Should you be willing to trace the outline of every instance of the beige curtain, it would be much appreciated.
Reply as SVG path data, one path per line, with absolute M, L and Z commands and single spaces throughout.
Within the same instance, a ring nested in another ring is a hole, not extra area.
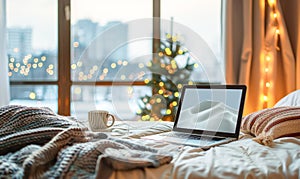
M 8 62 L 6 50 L 6 25 L 6 0 L 0 0 L 0 45 L 0 86 L 1 84 L 0 91 L 0 106 L 6 105 L 9 104 L 10 97 L 9 88 L 8 68 Z
M 246 84 L 248 88 L 245 106 L 245 110 L 244 115 L 264 108 L 271 107 L 282 97 L 300 87 L 300 1 L 296 0 L 224 0 L 223 8 L 224 26 L 223 24 L 224 34 L 224 56 L 226 63 L 226 79 L 227 83 L 238 84 Z

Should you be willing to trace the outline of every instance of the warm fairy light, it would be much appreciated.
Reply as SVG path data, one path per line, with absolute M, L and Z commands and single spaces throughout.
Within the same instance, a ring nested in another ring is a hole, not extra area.
M 172 104 L 173 106 L 177 106 L 177 102 L 175 101 L 173 101 Z
M 46 56 L 42 56 L 41 59 L 42 61 L 46 61 Z
M 116 63 L 112 63 L 111 66 L 111 68 L 114 68 L 112 69 L 116 68 L 117 64 L 116 66 Z
M 128 65 L 128 61 L 124 60 L 126 61 L 123 61 L 122 65 L 123 63 L 123 66 L 127 66 Z
M 81 94 L 81 87 L 77 87 L 74 89 L 74 93 L 77 94 Z
M 271 85 L 270 82 L 266 82 L 266 84 L 265 84 L 268 89 Z
M 83 61 L 78 61 L 77 64 L 78 67 L 81 67 L 83 63 L 81 62 Z
M 269 72 L 269 68 L 265 68 L 265 72 L 268 73 Z
M 269 2 L 272 6 L 273 4 L 274 6 L 275 0 L 269 0 Z
M 263 99 L 266 103 L 268 100 L 268 96 L 264 95 L 263 98 Z
M 159 94 L 163 94 L 163 90 L 161 88 L 158 92 Z
M 108 68 L 104 68 L 103 71 L 104 74 L 107 74 L 108 72 Z
M 167 55 L 171 55 L 172 53 L 170 49 L 171 48 L 165 48 L 165 51 Z
M 83 77 L 83 80 L 87 80 L 88 78 L 87 74 L 86 76 L 85 74 Z
M 38 58 L 34 58 L 34 63 L 37 63 L 39 61 Z
M 142 63 L 140 63 L 138 64 L 139 68 L 144 68 L 144 64 Z
M 145 79 L 144 82 L 146 84 L 147 84 L 151 81 L 149 79 Z
M 164 84 L 163 82 L 159 82 L 159 86 L 161 87 L 165 85 Z
M 149 121 L 155 121 L 155 118 L 154 117 L 150 117 Z
M 178 50 L 178 54 L 181 55 L 183 54 L 183 50 L 179 49 L 181 50 Z
M 169 109 L 167 109 L 166 112 L 167 115 L 170 115 L 171 114 L 171 110 Z
M 280 30 L 277 28 L 275 32 L 277 33 L 275 34 L 280 34 Z
M 161 103 L 162 100 L 159 98 L 157 98 L 156 101 L 156 103 Z
M 163 57 L 163 52 L 160 52 L 158 53 L 159 57 Z
M 73 45 L 74 49 L 75 48 L 79 47 L 79 42 L 74 42 Z
M 272 60 L 271 59 L 271 58 L 268 54 L 266 57 L 267 62 L 268 61 Z
M 176 42 L 177 41 L 177 37 L 175 36 L 173 36 L 172 39 L 173 42 Z
M 277 13 L 273 13 L 273 17 L 276 18 L 277 18 L 278 14 L 277 16 Z
M 98 66 L 96 65 L 94 65 L 93 68 L 94 71 L 97 71 L 98 70 Z
M 118 60 L 117 64 L 120 65 L 122 65 L 122 60 Z
M 53 64 L 49 64 L 48 68 L 51 69 L 55 68 L 54 67 L 54 65 Z
M 142 113 L 141 109 L 138 109 L 137 112 L 137 114 L 141 114 Z
M 194 68 L 198 68 L 199 66 L 196 62 L 194 65 Z
M 100 80 L 104 80 L 105 76 L 103 75 L 102 74 L 99 78 Z
M 41 61 L 39 64 L 38 62 L 38 67 L 41 68 L 43 67 L 43 63 Z
M 142 115 L 142 120 L 146 120 L 150 119 L 150 116 L 148 115 L 144 115 L 143 117 Z
M 29 98 L 33 100 L 34 99 L 36 99 L 36 94 L 34 92 L 30 92 L 29 97 Z
M 148 99 L 147 98 L 143 98 L 143 102 L 146 102 L 144 103 L 148 102 Z
M 127 79 L 126 78 L 126 76 L 125 75 L 121 75 L 120 79 L 123 80 Z
M 176 69 L 177 67 L 176 63 L 172 63 L 171 65 L 173 69 Z
M 152 66 L 152 62 L 149 61 L 147 64 L 148 67 L 151 67 Z
M 166 36 L 167 38 L 171 38 L 171 34 L 168 33 Z
M 174 95 L 175 97 L 179 97 L 179 92 L 175 92 Z
M 177 86 L 180 90 L 183 86 L 182 84 L 178 84 Z
M 55 74 L 54 73 L 54 71 L 53 70 L 49 70 L 48 74 L 51 75 Z

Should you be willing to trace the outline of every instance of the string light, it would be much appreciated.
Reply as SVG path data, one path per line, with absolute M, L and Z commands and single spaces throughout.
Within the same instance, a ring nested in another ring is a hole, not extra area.
M 271 8 L 270 24 L 272 24 L 272 26 L 266 26 L 272 28 L 274 28 L 275 29 L 274 34 L 274 36 L 270 36 L 266 35 L 266 38 L 271 38 L 271 37 L 275 38 L 275 40 L 271 39 L 265 39 L 266 41 L 275 42 L 275 44 L 273 44 L 275 48 L 271 48 L 267 46 L 266 47 L 265 55 L 264 68 L 263 66 L 264 72 L 264 85 L 262 97 L 263 105 L 264 108 L 268 107 L 269 97 L 269 93 L 271 85 L 270 81 L 269 81 L 271 69 L 270 68 L 272 63 L 274 63 L 271 58 L 275 56 L 270 53 L 272 53 L 272 49 L 280 50 L 277 43 L 278 42 L 277 38 L 279 38 L 280 32 L 279 23 L 278 23 L 280 15 L 277 10 L 276 5 L 276 1 L 274 0 L 268 0 L 269 7 Z M 268 32 L 271 32 L 270 29 L 267 29 Z M 266 43 L 266 45 L 270 45 L 270 43 Z

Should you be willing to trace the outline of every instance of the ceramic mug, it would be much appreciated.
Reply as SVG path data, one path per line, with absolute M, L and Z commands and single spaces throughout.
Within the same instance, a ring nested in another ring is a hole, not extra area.
M 96 132 L 99 131 L 106 129 L 110 127 L 114 124 L 115 120 L 115 119 L 114 115 L 110 114 L 108 111 L 102 110 L 93 110 L 88 112 L 88 117 L 89 125 L 92 131 Z M 110 117 L 111 118 L 111 122 L 109 125 L 108 123 Z

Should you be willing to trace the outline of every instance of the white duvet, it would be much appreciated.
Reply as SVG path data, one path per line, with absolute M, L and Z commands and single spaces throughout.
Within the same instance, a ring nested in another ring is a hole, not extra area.
M 270 147 L 261 145 L 253 141 L 249 135 L 241 135 L 242 138 L 237 141 L 216 147 L 206 151 L 199 148 L 187 147 L 165 143 L 159 143 L 156 141 L 144 140 L 136 139 L 146 134 L 143 131 L 131 129 L 127 138 L 131 138 L 134 137 L 133 141 L 164 150 L 174 154 L 174 159 L 170 164 L 162 166 L 158 168 L 152 168 L 140 169 L 129 171 L 115 171 L 111 177 L 112 178 L 124 179 L 131 178 L 148 178 L 152 179 L 169 178 L 188 179 L 215 178 L 256 178 L 273 178 L 283 178 L 296 179 L 300 178 L 300 139 L 292 137 L 281 138 L 274 140 L 274 146 Z M 170 130 L 172 126 L 172 123 L 155 123 L 157 124 L 150 127 L 147 134 L 151 131 L 153 133 L 161 132 L 161 130 Z

